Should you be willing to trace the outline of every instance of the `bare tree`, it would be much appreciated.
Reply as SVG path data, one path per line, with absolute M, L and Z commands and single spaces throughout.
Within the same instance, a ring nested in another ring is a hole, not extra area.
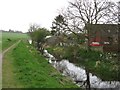
M 69 17 L 69 20 L 76 21 L 76 22 L 78 25 L 82 24 L 86 25 L 84 24 L 91 24 L 106 23 L 114 23 L 118 22 L 118 17 L 117 4 L 116 4 L 113 2 L 108 2 L 108 0 L 101 0 L 103 1 L 99 0 L 75 0 L 74 2 L 70 2 L 69 1 L 70 5 L 67 10 L 67 14 L 68 12 L 67 16 Z
M 81 32 L 88 33 L 88 29 L 82 29 L 86 26 L 84 25 L 93 24 L 99 24 L 118 23 L 118 13 L 117 4 L 113 2 L 108 2 L 108 0 L 101 0 L 103 1 L 99 0 L 76 0 L 73 2 L 69 2 L 69 4 L 70 4 L 66 10 L 61 10 L 61 14 L 64 18 L 66 22 L 67 23 L 62 23 L 66 25 L 63 30 L 67 32 L 67 31 L 71 32 L 75 34 L 79 32 Z
M 39 27 L 40 29 L 40 26 L 34 23 L 35 24 L 31 24 L 29 25 L 28 34 L 31 38 L 33 40 L 32 36 L 33 37 L 34 37 L 33 34 L 33 32 L 37 30 Z
M 28 31 L 29 33 L 32 32 L 33 32 L 39 28 L 40 28 L 40 26 L 34 23 L 35 24 L 30 24 Z
M 89 36 L 89 34 L 91 24 L 109 24 L 113 23 L 117 24 L 118 22 L 118 7 L 117 3 L 112 2 L 108 2 L 108 0 L 101 0 L 103 1 L 99 0 L 76 0 L 73 2 L 69 2 L 69 4 L 70 4 L 66 10 L 61 10 L 60 15 L 64 18 L 64 22 L 61 23 L 63 24 L 59 24 L 60 29 L 67 33 L 70 32 L 71 32 L 77 36 L 78 36 L 78 40 L 79 38 L 79 34 L 77 33 L 81 32 L 87 35 L 88 36 Z M 88 38 L 87 36 L 88 41 L 88 45 L 87 45 L 88 50 L 90 50 L 89 41 L 89 37 Z M 87 27 L 88 26 L 90 27 Z

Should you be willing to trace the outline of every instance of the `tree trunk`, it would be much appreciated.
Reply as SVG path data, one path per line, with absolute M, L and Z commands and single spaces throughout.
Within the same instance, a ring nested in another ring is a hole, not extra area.
M 44 53 L 44 49 L 45 48 L 41 47 L 41 52 L 42 56 Z
M 86 84 L 86 90 L 91 90 L 90 86 L 90 82 L 89 71 L 85 68 L 87 78 L 86 82 L 87 86 Z
M 43 45 L 42 44 L 38 45 L 40 46 L 40 49 L 39 49 L 42 55 L 43 55 L 44 51 Z
M 39 47 L 39 42 L 37 42 L 37 50 L 39 50 L 40 46 Z

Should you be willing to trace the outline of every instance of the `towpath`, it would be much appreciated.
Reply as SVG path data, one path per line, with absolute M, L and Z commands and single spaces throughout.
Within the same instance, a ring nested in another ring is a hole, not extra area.
M 20 43 L 21 40 L 19 40 L 19 41 L 15 43 L 5 50 L 1 53 L 0 51 L 0 90 L 2 89 L 2 61 L 5 53 L 10 50 L 10 49 L 14 47 L 19 43 Z

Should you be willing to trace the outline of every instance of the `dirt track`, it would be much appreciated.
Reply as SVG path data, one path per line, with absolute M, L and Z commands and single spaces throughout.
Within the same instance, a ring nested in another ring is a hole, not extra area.
M 2 65 L 2 61 L 4 54 L 12 48 L 16 46 L 21 40 L 20 40 L 5 50 L 1 53 L 0 54 L 0 68 Z M 0 69 L 1 71 L 1 67 Z
M 1 90 L 2 86 L 2 61 L 4 54 L 12 48 L 16 46 L 21 40 L 19 40 L 19 41 L 8 48 L 1 53 L 0 54 L 0 90 Z
M 14 44 L 5 50 L 4 50 L 2 54 L 3 54 L 4 57 L 4 54 L 16 45 L 22 40 L 20 40 Z

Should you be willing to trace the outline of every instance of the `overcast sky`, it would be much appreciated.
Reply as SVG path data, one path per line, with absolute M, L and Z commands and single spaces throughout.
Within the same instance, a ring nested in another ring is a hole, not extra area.
M 27 32 L 30 24 L 33 23 L 39 24 L 41 27 L 45 27 L 49 29 L 51 26 L 52 22 L 56 15 L 57 17 L 58 13 L 58 9 L 59 11 L 60 9 L 68 6 L 68 1 L 74 1 L 72 0 L 0 0 L 0 29 L 5 30 L 10 30 L 8 29 L 23 31 L 23 32 Z M 120 1 L 120 0 L 111 0 L 114 1 Z

